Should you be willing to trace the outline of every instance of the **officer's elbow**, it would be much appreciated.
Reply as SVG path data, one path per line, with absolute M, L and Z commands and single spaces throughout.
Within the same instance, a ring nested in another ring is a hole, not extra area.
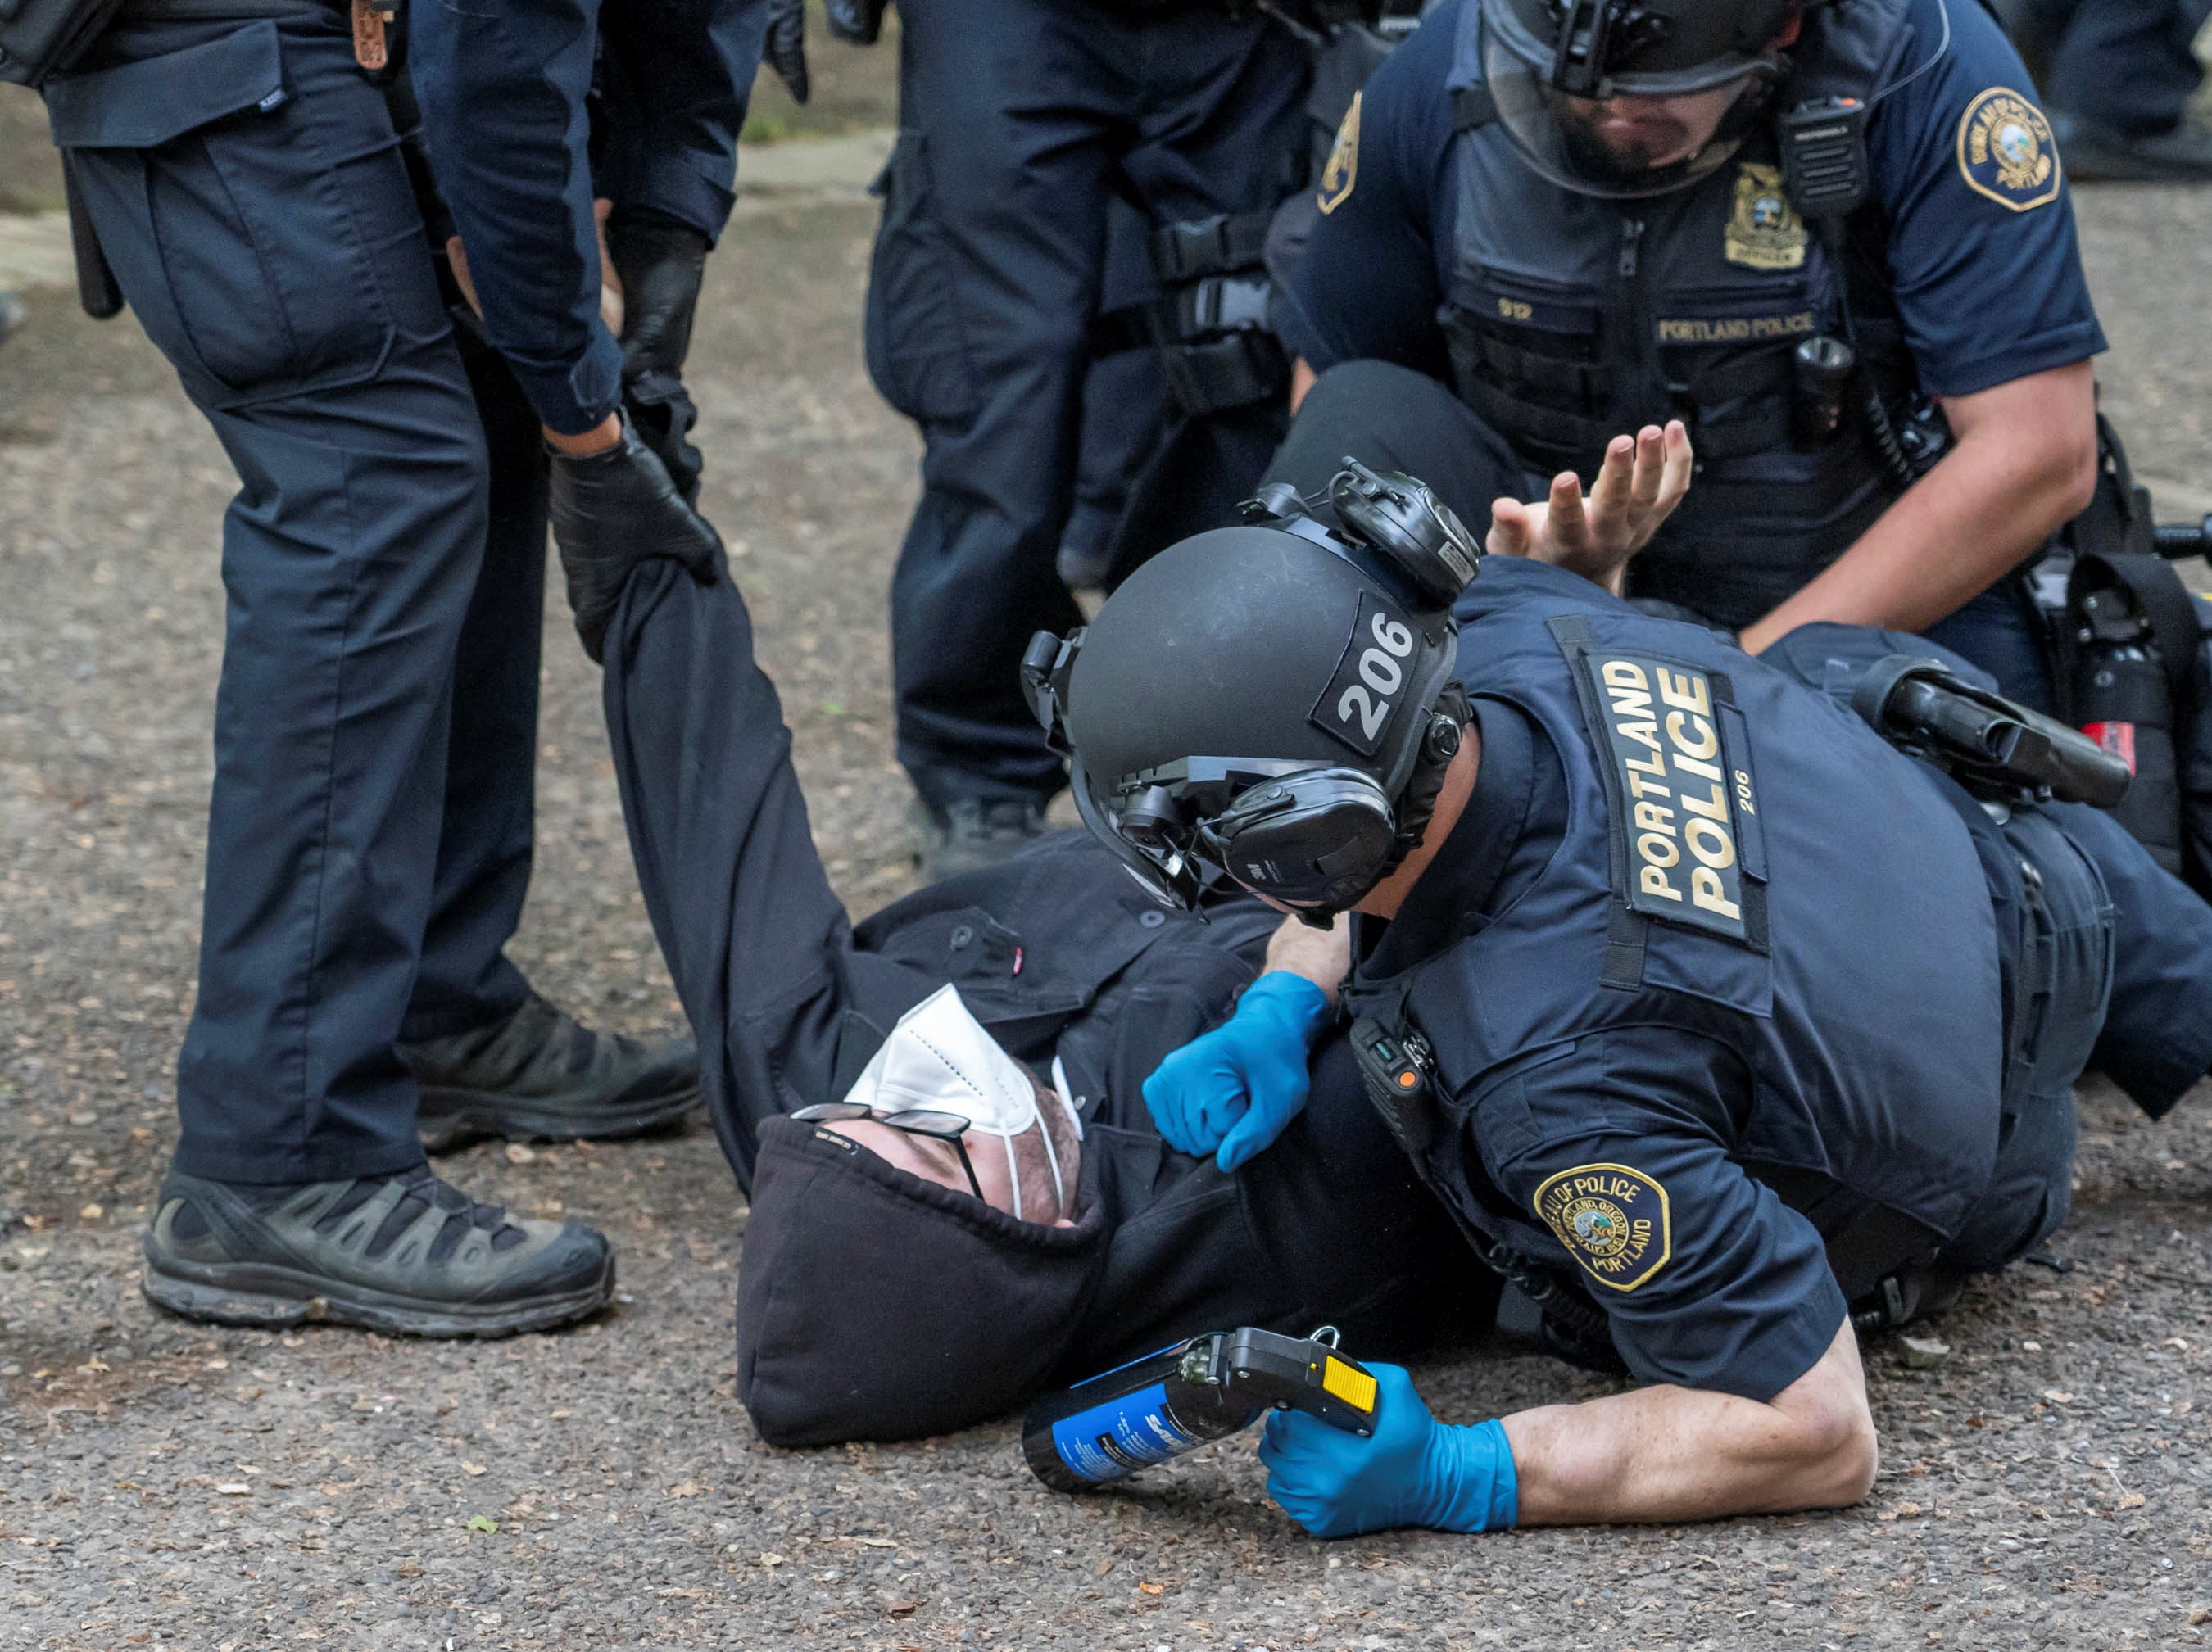
M 1840 1392 L 1821 1396 L 1819 1403 L 1802 1409 L 1794 1418 L 1794 1465 L 1786 1477 L 1791 1506 L 1808 1508 L 1842 1507 L 1857 1503 L 1869 1494 L 1879 1470 L 1880 1442 L 1863 1390 L 1856 1394 Z
M 2055 490 L 2059 494 L 2058 519 L 2061 523 L 2070 521 L 2088 509 L 2094 500 L 2100 478 L 2099 444 L 2093 423 L 2086 431 L 2068 431 L 2063 451 L 2055 457 L 2051 468 Z
M 1878 1437 L 1870 1415 L 1862 1405 L 1854 1415 L 1838 1416 L 1825 1430 L 1814 1446 L 1804 1483 L 1805 1507 L 1841 1507 L 1856 1503 L 1869 1495 L 1879 1472 L 1880 1451 Z

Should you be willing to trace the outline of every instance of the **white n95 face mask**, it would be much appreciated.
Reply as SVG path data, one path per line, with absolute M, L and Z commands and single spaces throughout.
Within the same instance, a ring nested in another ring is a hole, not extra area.
M 1038 1112 L 1036 1086 L 1027 1072 L 973 1017 L 954 986 L 947 983 L 904 1014 L 843 1099 L 886 1114 L 914 1109 L 952 1113 L 968 1120 L 973 1132 L 997 1136 L 1002 1142 L 1017 1219 L 1024 1218 L 1021 1183 L 1012 1141 L 1034 1126 L 1042 1138 L 1060 1210 L 1066 1210 L 1066 1193 L 1053 1140 Z

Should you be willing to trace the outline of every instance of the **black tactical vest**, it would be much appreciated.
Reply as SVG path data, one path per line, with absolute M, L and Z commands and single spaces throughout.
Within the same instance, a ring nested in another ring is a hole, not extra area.
M 1630 566 L 1631 594 L 1668 598 L 1737 629 L 1768 611 L 1843 553 L 1893 501 L 1899 488 L 1855 416 L 1816 449 L 1793 444 L 1790 414 L 1793 352 L 1809 336 L 1842 334 L 1846 297 L 1866 371 L 1901 402 L 1916 384 L 1876 251 L 1846 284 L 1819 234 L 1799 217 L 1786 195 L 1771 133 L 1762 127 L 1737 158 L 1695 185 L 1653 198 L 1614 203 L 1578 195 L 1544 179 L 1521 157 L 1482 86 L 1480 0 L 1467 0 L 1449 80 L 1458 128 L 1449 161 L 1457 214 L 1453 272 L 1441 317 L 1458 392 L 1536 472 L 1595 471 L 1610 436 L 1678 416 L 1686 421 L 1699 461 L 1697 483 L 1662 533 Z M 1778 108 L 1828 95 L 1868 98 L 1906 61 L 1913 36 L 1903 0 L 1854 0 L 1848 6 L 1813 9 Z M 1887 236 L 1879 222 L 1852 222 L 1851 245 L 1880 248 Z
M 1996 923 L 1974 841 L 1940 776 L 1900 757 L 1849 711 L 1691 626 L 1648 618 L 1553 568 L 1492 557 L 1461 600 L 1462 677 L 1469 694 L 1514 705 L 1543 732 L 1563 761 L 1569 800 L 1565 837 L 1536 880 L 1452 944 L 1387 979 L 1357 965 L 1344 993 L 1346 1010 L 1426 1051 L 1430 1117 L 1393 1119 L 1394 1133 L 1478 1238 L 1572 1273 L 1566 1253 L 1531 1210 L 1507 1207 L 1481 1168 L 1480 1095 L 1486 1073 L 1548 1048 L 1624 1024 L 1674 1026 L 1732 1049 L 1751 1078 L 1748 1096 L 1724 1097 L 1731 1157 L 1821 1230 L 1847 1297 L 1931 1254 L 1958 1229 L 1989 1180 L 1998 1143 L 2005 1034 Z

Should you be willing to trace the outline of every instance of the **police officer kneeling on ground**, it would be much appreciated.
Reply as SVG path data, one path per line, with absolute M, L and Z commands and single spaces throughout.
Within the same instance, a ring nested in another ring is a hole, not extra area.
M 1436 1423 L 1401 1370 L 1384 1368 L 1381 1425 L 1371 1440 L 1279 1415 L 1262 1448 L 1276 1500 L 1313 1531 L 1685 1518 L 1854 1502 L 1872 1485 L 1877 1450 L 1853 1324 L 1899 1323 L 2036 1246 L 2066 1215 L 2075 1137 L 2071 1083 L 2092 1060 L 2156 1116 L 2212 1066 L 2212 915 L 2100 811 L 2038 800 L 2017 774 L 1902 756 L 1852 709 L 1856 695 L 1903 740 L 1938 749 L 1952 726 L 2085 794 L 2118 781 L 2074 784 L 2051 763 L 2103 761 L 2078 735 L 1977 699 L 1965 665 L 1914 638 L 1828 624 L 1799 629 L 1756 659 L 1701 627 L 1651 616 L 1555 566 L 1475 552 L 1406 480 L 1346 470 L 1327 529 L 1284 489 L 1262 496 L 1252 523 L 1186 540 L 1142 568 L 1081 634 L 1032 645 L 1033 691 L 1067 747 L 1085 820 L 1146 883 L 1187 903 L 1207 861 L 1309 922 L 1349 912 L 1328 969 L 1264 975 L 1229 1023 L 1168 1060 L 1146 1090 L 1163 1136 L 1188 1151 L 1295 1116 L 1304 1096 L 1280 1048 L 1346 1016 L 1371 1098 L 1477 1252 L 1545 1305 L 1547 1335 L 1562 1352 L 1638 1378 L 1635 1390 L 1458 1428 Z M 1599 491 L 1656 497 L 1662 481 L 1619 459 Z
M 1283 337 L 1318 373 L 1276 473 L 1311 492 L 1347 451 L 1419 476 L 1472 522 L 1485 520 L 1493 499 L 1536 496 L 1563 470 L 1589 477 L 1613 433 L 1682 418 L 1701 463 L 1698 487 L 1628 573 L 1631 595 L 1675 602 L 1737 632 L 1754 653 L 1808 621 L 1844 621 L 1926 633 L 1973 659 L 2038 710 L 2051 706 L 2034 610 L 2012 572 L 2092 501 L 2100 457 L 2090 358 L 2105 347 L 2081 270 L 2062 161 L 2016 55 L 1981 8 L 1962 0 L 1448 0 L 1376 74 L 1344 125 L 1318 195 L 1322 214 L 1279 319 Z M 1541 532 L 1516 506 L 1499 513 L 1504 533 Z

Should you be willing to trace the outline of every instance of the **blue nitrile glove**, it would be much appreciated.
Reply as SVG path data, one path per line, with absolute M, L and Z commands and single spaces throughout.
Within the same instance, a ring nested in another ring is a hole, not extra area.
M 1332 1014 L 1326 994 L 1316 984 L 1293 973 L 1278 970 L 1264 974 L 1249 987 L 1229 1020 L 1170 1054 L 1145 1082 L 1142 1092 L 1159 1135 L 1176 1150 L 1198 1156 L 1215 1151 L 1219 1169 L 1230 1173 L 1271 1144 L 1308 1101 L 1307 1061 L 1312 1044 Z
M 1443 1425 L 1436 1421 L 1401 1366 L 1376 1362 L 1366 1366 L 1379 1383 L 1376 1432 L 1364 1439 L 1297 1412 L 1276 1412 L 1269 1417 L 1258 1454 L 1268 1470 L 1267 1492 L 1291 1517 L 1316 1535 L 1334 1539 L 1402 1525 L 1473 1533 L 1512 1527 L 1517 1520 L 1517 1476 L 1506 1433 L 1497 1419 L 1474 1425 Z

